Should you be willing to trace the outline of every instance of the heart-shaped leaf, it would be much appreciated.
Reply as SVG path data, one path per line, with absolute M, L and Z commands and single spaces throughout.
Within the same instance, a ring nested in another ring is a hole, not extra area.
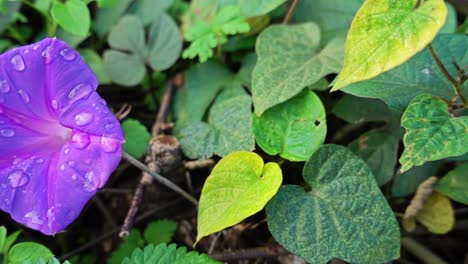
M 447 80 L 435 62 L 429 51 L 425 49 L 405 63 L 392 70 L 382 74 L 372 79 L 351 84 L 342 91 L 361 97 L 369 97 L 378 98 L 384 101 L 391 109 L 402 113 L 415 96 L 425 93 L 443 97 L 450 100 L 454 95 L 452 84 Z M 450 74 L 456 77 L 457 71 L 454 62 L 460 65 L 468 65 L 468 52 L 466 52 L 468 44 L 468 36 L 460 34 L 442 34 L 435 39 L 432 44 L 438 55 Z M 464 87 L 466 91 L 468 91 L 468 82 L 465 82 Z
M 265 152 L 271 155 L 279 154 L 283 158 L 293 161 L 305 161 L 322 145 L 325 139 L 327 129 L 325 117 L 325 110 L 318 96 L 311 91 L 307 89 L 291 99 L 268 110 L 260 117 L 253 115 L 253 129 L 257 143 Z
M 144 154 L 147 152 L 149 141 L 151 136 L 146 127 L 141 124 L 138 120 L 132 119 L 126 119 L 122 124 L 122 128 L 124 132 L 125 138 L 125 142 L 123 146 L 124 150 L 131 155 L 136 158 L 140 158 Z
M 454 200 L 461 203 L 468 204 L 468 163 L 465 163 L 458 166 L 450 172 L 439 181 L 438 181 L 434 187 L 434 189 L 448 196 Z
M 455 221 L 454 210 L 452 204 L 448 198 L 440 193 L 435 192 L 431 194 L 431 195 L 425 203 L 423 207 L 416 216 L 416 219 L 422 224 L 431 232 L 437 234 L 444 234 L 449 232 L 453 227 Z
M 203 187 L 199 205 L 198 216 L 198 226 L 197 243 L 202 237 L 236 224 L 248 217 L 262 210 L 268 201 L 274 196 L 281 184 L 282 180 L 282 173 L 280 167 L 275 163 L 269 163 L 265 164 L 260 156 L 252 152 L 240 151 L 228 155 L 219 161 L 206 181 Z
M 447 14 L 447 8 L 442 0 L 428 0 L 424 1 L 414 0 L 367 0 L 355 16 L 347 36 L 344 66 L 337 79 L 332 91 L 338 90 L 354 82 L 370 79 L 403 63 L 420 51 L 434 38 L 445 22 Z
M 336 257 L 352 263 L 383 263 L 398 258 L 400 247 L 399 227 L 391 209 L 380 191 L 370 170 L 364 161 L 344 147 L 336 145 L 325 145 L 315 152 L 304 167 L 303 176 L 305 181 L 311 189 L 307 192 L 299 186 L 289 185 L 283 186 L 269 203 L 266 209 L 268 226 L 275 239 L 291 252 L 303 258 L 310 263 L 324 263 Z
M 401 118 L 401 125 L 407 130 L 403 140 L 405 148 L 400 160 L 402 173 L 414 166 L 418 166 L 428 161 L 438 160 L 454 156 L 461 156 L 468 152 L 468 116 L 458 117 L 452 117 L 448 110 L 447 103 L 428 94 L 423 94 L 413 99 Z
M 54 1 L 51 11 L 51 14 L 53 18 L 62 28 L 71 33 L 81 36 L 87 36 L 89 32 L 91 23 L 91 18 L 89 10 L 87 6 L 84 1 L 78 0 L 69 0 L 64 3 L 58 1 Z
M 320 31 L 318 25 L 311 23 L 306 23 L 295 25 L 278 25 L 270 26 L 261 33 L 256 42 L 256 50 L 258 58 L 253 74 L 252 90 L 255 109 L 255 113 L 260 116 L 264 111 L 293 97 L 298 94 L 307 86 L 315 83 L 322 77 L 331 73 L 338 72 L 341 68 L 341 63 L 342 59 L 337 55 L 342 48 L 342 40 L 335 39 L 328 43 L 325 47 L 321 48 L 320 44 Z
M 415 192 L 420 184 L 430 177 L 434 175 L 444 162 L 440 161 L 434 161 L 432 162 L 428 162 L 418 167 L 414 167 L 403 173 L 399 172 L 395 175 L 393 182 L 392 189 L 392 195 L 396 197 L 403 197 L 411 194 Z

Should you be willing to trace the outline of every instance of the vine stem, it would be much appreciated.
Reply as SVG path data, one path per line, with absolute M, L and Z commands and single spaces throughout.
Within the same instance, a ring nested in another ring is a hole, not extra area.
M 295 11 L 298 4 L 299 0 L 293 0 L 293 1 L 288 10 L 287 13 L 282 22 L 284 24 L 288 24 L 291 18 Z
M 415 240 L 411 238 L 407 237 L 403 237 L 401 240 L 401 244 L 404 249 L 405 249 L 424 263 L 429 264 L 447 264 L 447 262 L 442 259 L 438 256 L 433 253 L 427 248 Z
M 465 107 L 468 107 L 468 102 L 466 98 L 464 96 L 461 87 L 461 82 L 457 80 L 449 73 L 447 69 L 442 62 L 440 58 L 433 47 L 432 44 L 428 44 L 428 48 L 434 60 L 448 81 L 453 85 L 455 94 L 461 99 Z

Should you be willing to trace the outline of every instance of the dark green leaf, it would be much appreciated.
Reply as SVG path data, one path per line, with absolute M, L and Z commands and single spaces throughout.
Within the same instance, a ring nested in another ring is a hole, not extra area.
M 134 0 L 119 0 L 116 4 L 109 8 L 103 8 L 98 10 L 96 17 L 93 21 L 93 28 L 96 32 L 99 37 L 103 38 L 111 29 L 117 23 L 119 19 L 125 12 L 129 6 Z
M 172 4 L 173 0 L 140 0 L 135 3 L 136 5 L 135 10 L 135 14 L 139 16 L 143 22 L 145 26 L 160 18 L 160 17 Z
M 325 263 L 336 257 L 352 263 L 383 263 L 399 258 L 400 244 L 399 226 L 391 209 L 380 191 L 370 170 L 364 161 L 344 147 L 336 145 L 324 145 L 316 152 L 305 165 L 303 173 L 304 180 L 312 189 L 308 192 L 304 191 L 301 187 L 293 185 L 284 185 L 266 207 L 268 226 L 275 239 L 291 252 L 312 263 Z
M 429 177 L 434 176 L 439 168 L 443 163 L 442 161 L 436 161 L 432 162 L 428 162 L 421 166 L 415 167 L 403 173 L 399 172 L 396 176 L 393 182 L 392 189 L 392 195 L 397 197 L 401 197 L 409 195 L 415 192 L 418 186 Z
M 435 184 L 434 189 L 437 191 L 445 194 L 454 200 L 461 203 L 468 204 L 468 163 L 465 163 L 458 166 L 450 172 L 439 181 Z
M 171 242 L 173 236 L 177 228 L 177 222 L 170 220 L 160 220 L 149 223 L 144 231 L 144 237 L 147 243 L 157 245 L 161 243 L 167 243 Z
M 166 14 L 162 14 L 160 18 L 153 23 L 149 35 L 149 42 L 148 46 L 149 52 L 148 61 L 153 70 L 158 71 L 166 70 L 174 64 L 179 57 L 182 47 L 182 42 L 180 33 L 176 24 L 172 18 Z
M 107 263 L 110 264 L 119 264 L 123 263 L 124 259 L 132 254 L 135 250 L 143 247 L 144 246 L 144 242 L 141 236 L 141 233 L 137 230 L 132 230 L 129 235 L 116 250 L 113 251 Z M 137 263 L 141 263 L 143 264 L 145 262 L 135 262 Z M 134 262 L 129 262 L 132 263 Z
M 136 85 L 142 81 L 145 75 L 146 69 L 144 64 L 142 64 L 141 59 L 135 55 L 112 50 L 108 50 L 104 52 L 103 60 L 105 69 L 112 81 L 125 86 L 132 86 Z
M 352 123 L 356 123 L 366 121 L 387 121 L 392 120 L 392 113 L 385 103 L 380 100 L 375 99 L 358 97 L 350 95 L 345 94 L 338 102 L 334 107 L 332 112 L 338 117 L 348 122 Z
M 125 152 L 129 154 L 138 159 L 139 158 L 146 153 L 148 148 L 149 142 L 151 136 L 146 127 L 141 124 L 138 120 L 132 119 L 126 119 L 122 124 L 122 128 L 125 135 L 125 142 L 123 146 Z
M 143 57 L 145 53 L 145 34 L 142 22 L 137 16 L 127 15 L 122 18 L 115 27 L 114 26 L 108 37 L 108 41 L 109 45 L 113 48 L 127 51 L 131 51 Z

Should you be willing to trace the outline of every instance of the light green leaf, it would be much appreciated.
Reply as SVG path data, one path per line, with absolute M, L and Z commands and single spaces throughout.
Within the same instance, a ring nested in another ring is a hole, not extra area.
M 142 81 L 144 77 L 146 70 L 145 65 L 141 61 L 141 59 L 134 54 L 129 54 L 117 51 L 112 50 L 108 50 L 104 52 L 103 58 L 104 64 L 105 69 L 112 81 L 124 86 L 132 86 L 136 85 Z
M 236 5 L 240 7 L 241 14 L 246 17 L 251 17 L 264 15 L 273 10 L 285 2 L 287 0 L 258 0 L 254 1 L 250 0 L 218 0 L 219 6 L 222 7 L 229 5 Z
M 104 65 L 103 61 L 99 55 L 93 49 L 85 48 L 87 49 L 83 49 L 79 50 L 80 54 L 84 59 L 93 71 L 97 76 L 100 84 L 107 84 L 111 81 L 109 76 L 104 67 Z
M 141 233 L 137 230 L 132 230 L 125 240 L 122 243 L 117 249 L 113 251 L 110 257 L 107 262 L 109 264 L 119 264 L 124 263 L 122 262 L 126 260 L 126 257 L 130 256 L 135 250 L 143 247 L 144 246 L 144 242 L 142 238 Z M 145 263 L 143 262 L 136 262 L 139 263 Z
M 31 242 L 22 242 L 24 243 L 19 243 L 13 246 L 8 253 L 8 264 L 23 264 L 27 261 L 33 261 L 41 259 L 48 260 L 53 257 L 52 253 L 49 249 L 42 245 L 37 243 Z
M 149 38 L 148 49 L 149 49 L 148 62 L 154 71 L 162 71 L 167 69 L 173 65 L 179 57 L 182 47 L 182 40 L 177 25 L 171 17 L 166 14 L 162 14 L 161 17 L 152 24 L 149 34 Z
M 255 145 L 252 127 L 251 98 L 244 91 L 238 80 L 232 80 L 230 86 L 225 88 L 223 92 L 218 97 L 209 112 L 207 123 L 203 122 L 199 122 L 184 128 L 180 132 L 178 136 L 183 151 L 189 158 L 196 159 L 206 159 L 214 155 L 224 156 L 232 152 L 243 150 L 249 151 L 253 149 Z
M 268 110 L 260 117 L 253 115 L 253 129 L 257 143 L 265 152 L 271 155 L 279 154 L 283 158 L 293 161 L 303 161 L 308 160 L 313 153 L 323 144 L 327 131 L 325 110 L 319 97 L 307 89 L 291 99 Z
M 352 83 L 372 78 L 403 63 L 420 51 L 434 38 L 445 22 L 447 14 L 447 8 L 442 0 L 432 0 L 422 1 L 418 7 L 419 0 L 367 0 L 356 15 L 347 36 L 345 58 L 343 68 L 336 81 L 332 91 L 338 90 Z
M 108 41 L 109 45 L 113 48 L 127 51 L 131 51 L 144 57 L 145 43 L 145 34 L 142 22 L 137 16 L 128 15 L 123 17 L 111 31 L 108 37 Z
M 64 3 L 58 1 L 54 1 L 51 11 L 51 14 L 54 20 L 65 30 L 73 34 L 81 36 L 87 36 L 89 33 L 91 22 L 91 17 L 88 8 L 84 1 L 78 0 L 69 0 Z
M 202 120 L 209 106 L 213 101 L 223 85 L 232 75 L 226 67 L 226 66 L 219 62 L 212 60 L 204 63 L 192 65 L 186 73 L 184 88 L 178 90 L 175 100 L 175 106 L 176 124 L 175 129 L 176 135 L 183 128 Z
M 398 258 L 400 249 L 398 224 L 389 205 L 380 191 L 370 170 L 364 161 L 344 147 L 336 145 L 325 145 L 315 152 L 305 166 L 303 172 L 304 181 L 312 188 L 307 193 L 303 188 L 293 185 L 284 185 L 269 203 L 266 209 L 268 226 L 275 239 L 287 249 L 310 263 L 325 263 L 334 258 L 339 258 L 352 263 L 384 263 Z
M 442 161 L 435 161 L 433 162 L 428 162 L 422 165 L 423 166 L 414 167 L 404 173 L 398 172 L 395 177 L 392 187 L 392 195 L 396 197 L 403 197 L 411 194 L 415 192 L 420 184 L 430 177 L 436 175 L 437 170 L 440 168 L 443 163 Z
M 35 0 L 34 3 L 34 7 L 41 12 L 46 15 L 48 15 L 49 10 L 52 4 L 53 0 Z
M 56 34 L 56 37 L 67 42 L 70 46 L 75 48 L 86 39 L 87 39 L 89 35 L 83 36 L 76 35 L 71 33 L 67 31 L 62 28 L 59 28 Z
M 357 123 L 365 121 L 390 121 L 396 118 L 392 118 L 392 113 L 386 104 L 379 100 L 368 98 L 357 97 L 351 95 L 345 94 L 338 102 L 334 107 L 332 112 L 338 117 L 350 123 Z
M 112 7 L 118 3 L 120 1 L 118 0 L 97 0 L 97 3 L 100 8 L 108 8 Z
M 421 165 L 428 161 L 438 160 L 454 156 L 461 156 L 468 152 L 468 116 L 458 117 L 452 117 L 448 110 L 448 106 L 443 100 L 435 98 L 428 94 L 423 94 L 413 99 L 401 118 L 401 125 L 407 130 L 403 140 L 405 148 L 400 160 L 402 172 L 406 171 L 412 167 Z
M 212 259 L 206 254 L 201 254 L 195 251 L 186 252 L 188 250 L 184 247 L 177 248 L 177 244 L 169 244 L 171 245 L 161 244 L 155 247 L 152 243 L 144 248 L 144 250 L 138 249 L 134 250 L 133 253 L 123 260 L 122 264 L 149 264 L 147 263 L 156 264 L 221 264 L 221 263 Z
M 446 21 L 444 25 L 441 29 L 439 33 L 439 34 L 446 33 L 453 33 L 456 31 L 457 23 L 457 12 L 453 5 L 447 2 L 446 4 L 448 11 L 447 17 Z
M 144 235 L 146 242 L 152 244 L 157 245 L 161 243 L 167 243 L 171 242 L 173 236 L 177 228 L 177 222 L 170 220 L 159 220 L 151 223 L 145 228 Z
M 253 72 L 253 81 L 252 86 L 253 100 L 256 114 L 261 115 L 264 111 L 293 97 L 299 93 L 306 87 L 313 84 L 325 75 L 340 71 L 342 60 L 339 56 L 342 40 L 338 39 L 334 39 L 324 47 L 320 47 L 320 31 L 317 25 L 312 23 L 306 23 L 295 25 L 275 25 L 269 27 L 261 33 L 257 40 L 256 46 L 256 50 L 258 58 L 257 63 Z
M 280 167 L 275 163 L 269 163 L 265 164 L 260 156 L 252 152 L 241 151 L 230 154 L 219 161 L 206 181 L 203 187 L 199 205 L 198 216 L 198 227 L 197 242 L 203 237 L 236 224 L 248 217 L 262 210 L 268 201 L 274 196 L 281 184 L 282 180 L 282 173 Z
M 132 156 L 138 159 L 147 152 L 148 147 L 151 136 L 146 127 L 141 124 L 138 120 L 128 118 L 122 124 L 122 128 L 125 135 L 125 142 L 123 146 L 125 152 L 129 153 Z
M 5 253 L 9 251 L 10 249 L 10 248 L 17 239 L 19 235 L 19 234 L 23 231 L 19 230 L 7 236 L 4 242 L 3 247 L 2 249 L 1 247 L 1 251 Z
M 244 56 L 241 63 L 241 67 L 238 73 L 238 75 L 244 85 L 246 85 L 250 90 L 251 86 L 252 78 L 252 73 L 254 68 L 257 61 L 257 57 L 255 53 L 251 52 L 253 53 L 249 53 Z
M 384 101 L 391 109 L 399 112 L 403 112 L 414 97 L 420 94 L 426 93 L 446 98 L 450 100 L 454 97 L 453 88 L 451 84 L 444 76 L 432 57 L 429 51 L 425 49 L 405 63 L 394 69 L 369 80 L 360 82 L 347 86 L 343 91 L 357 96 L 378 98 Z M 441 60 L 452 76 L 456 76 L 456 69 L 453 64 L 454 62 L 460 65 L 468 65 L 468 36 L 457 34 L 440 34 L 432 43 L 433 46 Z M 468 91 L 468 82 L 465 82 L 465 90 Z
M 134 0 L 119 0 L 116 4 L 109 8 L 100 8 L 97 13 L 96 17 L 93 21 L 93 28 L 96 32 L 99 37 L 103 38 L 115 25 L 128 8 L 133 1 Z
M 439 192 L 443 193 L 448 196 L 452 199 L 456 201 L 461 203 L 468 204 L 468 163 L 465 163 L 458 166 L 452 170 L 440 180 L 435 184 L 434 189 Z
M 7 231 L 5 227 L 4 226 L 0 226 L 0 254 L 3 254 L 7 252 L 3 250 L 6 237 L 7 233 Z
M 435 234 L 446 234 L 453 228 L 455 220 L 454 211 L 453 206 L 448 198 L 440 193 L 435 192 L 431 194 L 431 195 L 425 203 L 423 207 L 416 216 L 416 219 L 422 224 L 431 232 Z
M 398 144 L 400 139 L 397 134 L 393 131 L 375 130 L 371 130 L 352 142 L 348 147 L 365 161 L 366 161 L 374 176 L 379 186 L 383 185 L 390 181 L 394 173 L 394 169 L 397 161 L 397 156 Z
M 314 22 L 320 27 L 322 34 L 325 43 L 337 36 L 343 36 L 343 48 L 340 52 L 340 57 L 344 59 L 344 47 L 345 37 L 348 30 L 355 15 L 365 0 L 300 0 L 293 17 L 296 22 Z

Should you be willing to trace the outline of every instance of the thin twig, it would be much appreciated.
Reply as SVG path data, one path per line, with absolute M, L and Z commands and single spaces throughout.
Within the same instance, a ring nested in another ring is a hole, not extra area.
M 197 199 L 182 189 L 171 181 L 167 179 L 159 174 L 152 171 L 144 164 L 127 153 L 125 151 L 123 154 L 123 158 L 125 159 L 133 165 L 143 171 L 149 174 L 149 175 L 160 183 L 164 185 L 185 198 L 195 205 L 196 205 L 197 207 L 198 203 Z
M 468 103 L 466 99 L 463 94 L 463 92 L 461 88 L 461 83 L 458 81 L 451 75 L 443 64 L 440 58 L 433 47 L 431 43 L 430 45 L 429 43 L 428 48 L 434 60 L 448 81 L 453 85 L 455 94 L 460 97 L 460 98 L 465 106 L 468 106 Z
M 138 208 L 143 196 L 144 188 L 146 184 L 151 183 L 151 176 L 147 173 L 143 172 L 139 182 L 136 188 L 134 196 L 132 200 L 131 204 L 120 233 L 120 237 L 126 237 L 133 225 L 133 221 L 138 211 Z M 152 138 L 156 138 L 159 134 L 160 130 L 164 123 L 169 110 L 170 103 L 172 98 L 172 94 L 174 89 L 174 85 L 172 84 L 172 80 L 169 80 L 167 84 L 165 92 L 160 106 L 157 115 L 155 122 L 152 128 Z M 151 145 L 151 140 L 150 142 L 145 162 L 150 165 L 152 169 L 157 169 L 152 166 L 154 164 Z M 147 168 L 146 166 L 143 167 Z
M 93 199 L 96 205 L 102 213 L 106 220 L 108 222 L 113 226 L 111 227 L 116 227 L 117 225 L 117 224 L 114 219 L 115 219 L 111 214 L 107 208 L 98 196 L 94 196 Z
M 288 24 L 294 13 L 298 4 L 299 0 L 293 0 L 293 1 L 290 6 L 285 17 L 284 18 L 282 22 L 284 24 Z
M 429 264 L 447 264 L 447 262 L 442 259 L 438 256 L 436 255 L 430 250 L 415 240 L 411 238 L 407 237 L 403 237 L 405 238 L 401 238 L 401 243 L 402 247 L 424 263 Z
M 268 258 L 272 258 L 286 255 L 291 254 L 282 247 L 270 248 L 265 247 L 256 248 L 246 249 L 238 251 L 232 251 L 216 253 L 210 255 L 211 257 L 220 261 L 226 261 L 243 260 L 247 259 Z

